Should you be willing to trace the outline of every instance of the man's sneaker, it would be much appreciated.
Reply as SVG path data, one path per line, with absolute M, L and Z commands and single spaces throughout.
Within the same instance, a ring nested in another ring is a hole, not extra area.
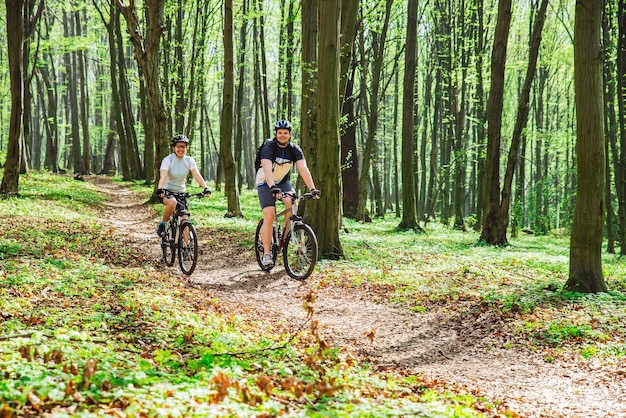
M 157 231 L 158 236 L 162 236 L 166 229 L 166 223 L 162 221 L 161 221 L 158 226 Z
M 271 255 L 272 254 L 264 254 L 263 258 L 262 259 L 262 263 L 265 268 L 272 268 L 274 265 L 274 261 Z

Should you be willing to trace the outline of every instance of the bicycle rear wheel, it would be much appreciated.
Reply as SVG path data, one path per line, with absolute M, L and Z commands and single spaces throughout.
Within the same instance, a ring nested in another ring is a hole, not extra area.
M 162 253 L 164 262 L 168 266 L 172 266 L 174 263 L 176 255 L 176 245 L 175 247 L 173 236 L 171 235 L 172 231 L 168 228 L 161 237 L 162 241 L 161 242 Z
M 179 252 L 178 257 L 181 270 L 184 274 L 189 275 L 193 272 L 197 264 L 198 248 L 198 244 L 196 231 L 193 225 L 187 222 L 181 226 L 179 240 Z
M 286 239 L 286 242 L 283 248 L 283 258 L 286 272 L 292 278 L 298 280 L 304 280 L 311 275 L 316 264 L 318 253 L 318 245 L 316 237 L 311 227 L 305 224 L 297 224 Z
M 264 253 L 264 249 L 262 241 L 261 232 L 262 226 L 264 221 L 265 220 L 261 219 L 258 224 L 255 235 L 255 253 L 257 262 L 261 269 L 265 271 L 270 271 L 273 267 L 267 267 L 263 265 L 262 260 Z M 271 252 L 274 263 L 276 262 L 277 254 L 277 244 L 273 233 L 272 235 Z

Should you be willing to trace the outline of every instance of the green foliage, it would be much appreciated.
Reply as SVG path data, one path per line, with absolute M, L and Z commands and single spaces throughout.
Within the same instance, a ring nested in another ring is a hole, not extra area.
M 155 268 L 147 256 L 125 245 L 123 239 L 98 221 L 96 206 L 105 199 L 90 184 L 63 177 L 34 173 L 21 179 L 21 198 L 0 201 L 0 209 L 5 221 L 0 237 L 3 263 L 0 268 L 0 370 L 0 409 L 4 415 L 95 416 L 99 415 L 152 416 L 374 416 L 477 417 L 487 401 L 463 393 L 444 392 L 416 377 L 408 380 L 394 374 L 377 374 L 337 348 L 323 347 L 315 329 L 301 335 L 291 344 L 284 344 L 285 336 L 243 326 L 235 314 L 221 315 L 218 301 L 208 299 L 202 290 L 183 287 L 178 279 Z M 223 220 L 223 208 L 216 202 L 200 201 L 194 210 L 199 222 L 216 222 L 215 228 L 227 231 L 235 239 L 252 233 L 256 220 Z M 45 210 L 40 200 L 46 199 Z

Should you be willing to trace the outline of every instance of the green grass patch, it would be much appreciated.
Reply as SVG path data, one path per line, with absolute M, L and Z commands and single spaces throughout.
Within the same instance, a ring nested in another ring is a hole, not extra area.
M 291 344 L 285 344 L 288 337 L 257 329 L 230 312 L 222 317 L 219 301 L 211 300 L 205 292 L 183 286 L 179 279 L 157 269 L 149 258 L 126 245 L 123 238 L 97 218 L 97 205 L 105 200 L 90 183 L 34 172 L 20 179 L 20 196 L 0 201 L 0 212 L 6 221 L 0 234 L 0 407 L 3 415 L 103 416 L 145 416 L 382 416 L 473 417 L 498 407 L 482 399 L 462 393 L 447 392 L 414 376 L 409 380 L 395 373 L 377 374 L 338 349 L 320 347 L 314 331 L 299 334 Z M 234 246 L 249 247 L 260 214 L 252 191 L 243 194 L 245 219 L 226 219 L 224 200 L 217 191 L 211 199 L 194 202 L 191 208 L 198 225 L 232 241 Z M 331 268 L 356 268 L 351 260 L 335 267 L 326 263 L 319 274 Z M 148 198 L 148 187 L 132 184 Z M 362 267 L 373 274 L 375 265 Z M 385 274 L 396 274 L 394 265 Z M 360 280 L 370 280 L 369 273 Z

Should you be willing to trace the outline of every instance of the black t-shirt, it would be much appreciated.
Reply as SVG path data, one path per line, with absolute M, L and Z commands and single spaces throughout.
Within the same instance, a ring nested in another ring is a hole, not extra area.
M 290 141 L 285 148 L 281 148 L 276 140 L 274 139 L 265 144 L 260 151 L 260 159 L 267 159 L 272 161 L 273 169 L 274 183 L 279 184 L 289 179 L 292 168 L 297 161 L 305 159 L 301 148 Z M 261 167 L 257 171 L 256 181 L 257 185 L 266 183 L 265 174 Z

